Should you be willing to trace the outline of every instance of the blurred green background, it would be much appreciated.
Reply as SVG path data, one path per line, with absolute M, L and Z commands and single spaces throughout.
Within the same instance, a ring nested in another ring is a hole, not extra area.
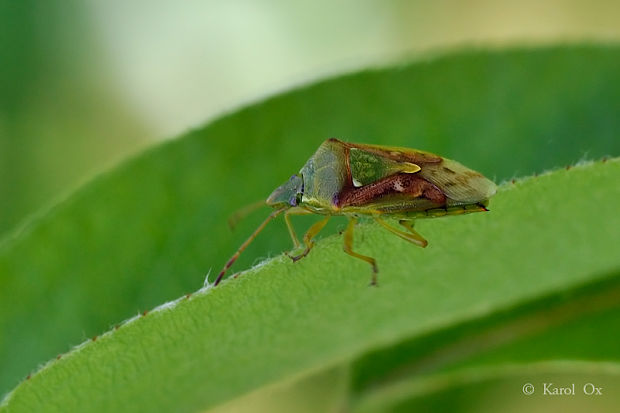
M 121 1 L 81 2 L 73 0 L 23 1 L 1 0 L 0 5 L 0 238 L 36 212 L 51 204 L 94 175 L 147 146 L 201 124 L 223 112 L 287 88 L 333 74 L 466 45 L 536 44 L 577 40 L 609 41 L 620 38 L 620 3 L 612 1 L 525 1 L 514 3 L 480 0 L 464 2 L 448 1 L 391 1 L 291 2 L 276 0 L 226 2 L 208 1 Z
M 92 177 L 148 147 L 181 134 L 238 107 L 295 86 L 340 73 L 433 55 L 467 46 L 533 45 L 579 41 L 610 42 L 620 40 L 620 3 L 612 1 L 525 1 L 514 3 L 479 0 L 465 2 L 447 1 L 387 1 L 293 2 L 265 0 L 231 2 L 199 1 L 170 2 L 141 0 L 129 2 L 115 0 L 95 2 L 62 1 L 0 0 L 0 241 L 28 221 L 28 217 L 51 206 Z M 266 412 L 282 403 L 283 394 L 275 392 L 274 401 L 267 399 Z M 258 399 L 250 395 L 236 407 L 256 408 Z M 302 388 L 317 388 L 323 394 L 329 376 Z M 299 396 L 292 392 L 290 404 L 297 407 Z M 503 391 L 489 391 L 491 400 Z M 225 405 L 223 412 L 235 409 Z

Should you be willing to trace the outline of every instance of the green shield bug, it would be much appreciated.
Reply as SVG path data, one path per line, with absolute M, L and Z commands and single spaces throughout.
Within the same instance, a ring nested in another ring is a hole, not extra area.
M 275 209 L 227 262 L 215 281 L 214 286 L 219 284 L 226 272 L 245 249 L 271 220 L 283 213 L 291 237 L 296 249 L 301 245 L 290 222 L 290 215 L 318 214 L 325 217 L 312 225 L 303 237 L 305 249 L 297 256 L 288 255 L 294 262 L 308 255 L 314 244 L 313 239 L 333 215 L 348 216 L 349 222 L 344 233 L 344 252 L 369 263 L 372 268 L 371 285 L 376 285 L 378 269 L 375 259 L 353 251 L 353 231 L 358 218 L 362 216 L 370 217 L 393 234 L 420 247 L 426 247 L 427 241 L 413 229 L 414 219 L 487 211 L 488 199 L 496 193 L 496 185 L 481 174 L 456 162 L 428 152 L 405 148 L 343 142 L 336 139 L 328 139 L 322 143 L 315 153 L 300 170 L 285 183 L 274 190 L 264 203 Z M 396 228 L 384 221 L 383 216 L 398 219 L 403 229 Z

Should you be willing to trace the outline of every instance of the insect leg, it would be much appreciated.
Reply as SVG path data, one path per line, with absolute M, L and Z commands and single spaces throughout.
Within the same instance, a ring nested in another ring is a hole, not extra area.
M 350 217 L 348 225 L 344 233 L 344 252 L 352 256 L 360 259 L 369 263 L 372 267 L 372 274 L 371 285 L 377 286 L 377 278 L 378 268 L 376 262 L 374 258 L 357 253 L 352 250 L 353 246 L 353 233 L 357 220 L 355 217 Z
M 230 268 L 240 255 L 264 228 L 270 221 L 276 217 L 285 210 L 285 208 L 273 211 L 259 226 L 250 236 L 239 248 L 228 261 L 214 282 L 214 286 L 217 286 L 220 282 L 228 269 Z
M 290 215 L 305 215 L 313 213 L 305 209 L 297 208 L 291 208 L 285 212 L 284 218 L 290 235 L 292 240 L 294 244 L 294 249 L 300 248 L 300 243 L 298 239 L 295 231 L 290 220 Z
M 317 222 L 311 226 L 304 236 L 303 240 L 306 247 L 304 251 L 300 255 L 294 256 L 288 256 L 295 262 L 304 257 L 308 254 L 314 245 L 314 241 L 312 240 L 321 230 L 325 226 L 331 216 L 326 214 L 325 218 Z
M 407 220 L 401 220 L 400 223 L 411 232 L 405 232 L 397 229 L 386 223 L 384 220 L 375 215 L 374 220 L 389 231 L 403 239 L 408 241 L 423 248 L 427 246 L 428 242 L 414 230 L 412 225 Z
M 404 227 L 408 229 L 412 236 L 418 240 L 420 244 L 416 243 L 416 245 L 420 245 L 421 247 L 425 247 L 428 245 L 428 241 L 421 236 L 414 228 L 414 222 L 411 220 L 402 219 L 404 220 L 399 220 L 399 224 Z

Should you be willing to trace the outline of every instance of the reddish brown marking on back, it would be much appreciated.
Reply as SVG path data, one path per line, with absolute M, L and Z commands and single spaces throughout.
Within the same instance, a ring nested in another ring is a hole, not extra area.
M 453 177 L 453 178 L 458 184 L 465 185 L 469 184 L 470 180 L 470 179 L 483 177 L 480 173 L 473 171 L 466 171 L 464 172 Z M 437 173 L 432 173 L 433 176 Z
M 188 299 L 191 297 L 191 293 L 189 293 L 185 295 L 185 298 Z
M 355 206 L 363 206 L 386 195 L 395 194 L 406 194 L 410 195 L 412 199 L 423 197 L 439 205 L 445 204 L 446 198 L 442 191 L 436 186 L 422 178 L 414 174 L 401 173 L 386 177 L 378 181 L 359 188 L 346 188 L 333 200 L 336 207 Z
M 148 314 L 148 310 L 144 310 L 142 314 L 142 316 L 146 316 Z
M 29 374 L 26 378 L 26 380 L 30 380 L 31 376 L 31 374 Z
M 98 336 L 95 335 L 92 339 L 93 343 L 94 342 L 97 340 Z
M 62 355 L 63 354 L 58 354 L 60 355 L 57 355 L 56 359 L 59 360 L 61 359 Z
M 397 162 L 408 162 L 418 164 L 434 164 L 442 162 L 444 159 L 431 153 L 425 153 L 413 150 L 405 150 L 406 148 L 402 150 L 395 148 L 392 150 L 388 147 L 384 148 L 376 147 L 372 145 L 357 144 L 339 141 L 339 140 L 333 138 L 329 141 L 341 143 L 345 148 L 355 148 L 375 154 L 385 158 L 393 160 Z
M 118 325 L 119 324 L 115 325 L 114 330 L 117 330 L 121 327 Z
M 567 165 L 565 168 L 567 170 L 569 170 L 573 167 L 571 165 Z
M 345 145 L 344 152 L 344 158 L 345 164 L 346 178 L 345 182 L 348 187 L 353 187 L 353 183 L 352 176 L 350 161 L 350 147 L 346 146 Z

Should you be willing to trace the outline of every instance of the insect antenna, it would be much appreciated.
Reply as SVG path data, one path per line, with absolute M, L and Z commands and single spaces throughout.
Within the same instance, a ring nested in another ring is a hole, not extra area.
M 289 207 L 285 207 L 274 211 L 268 216 L 250 236 L 239 248 L 228 261 L 222 270 L 219 274 L 213 285 L 214 287 L 218 285 L 227 271 L 233 264 L 237 260 L 240 255 L 264 228 L 268 223 L 288 208 Z
M 228 221 L 229 226 L 231 230 L 234 230 L 237 225 L 240 221 L 259 208 L 266 205 L 265 200 L 261 200 L 245 206 L 237 210 L 229 216 Z

